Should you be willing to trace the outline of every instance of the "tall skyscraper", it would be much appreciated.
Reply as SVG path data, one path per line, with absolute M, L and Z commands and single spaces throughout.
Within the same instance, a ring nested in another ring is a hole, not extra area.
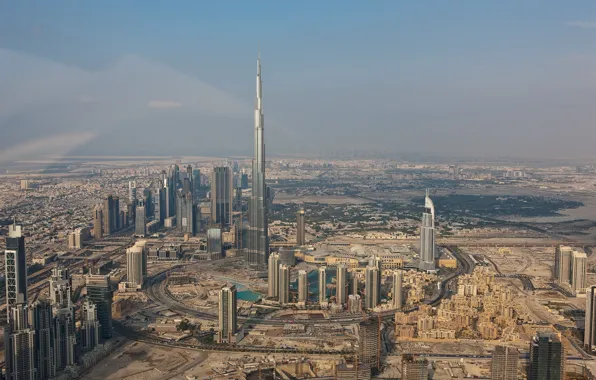
M 154 198 L 154 217 L 157 222 L 158 220 L 159 226 L 163 225 L 164 220 L 166 216 L 165 213 L 165 193 L 163 187 L 160 187 L 154 190 L 156 195 Z
M 62 309 L 67 309 L 72 307 L 71 299 L 72 281 L 67 268 L 60 267 L 56 267 L 52 269 L 49 283 L 50 287 L 49 291 L 50 299 L 55 310 Z
M 377 266 L 373 266 L 369 265 L 365 271 L 365 308 L 370 309 L 377 307 L 380 303 L 380 293 L 379 280 L 380 274 Z
M 298 273 L 298 302 L 308 303 L 308 275 L 307 271 L 301 269 Z
M 519 352 L 516 348 L 507 346 L 496 346 L 492 354 L 491 367 L 491 380 L 518 380 L 518 370 Z
M 146 215 L 146 206 L 145 201 L 141 199 L 141 200 L 137 201 L 136 207 L 134 207 L 135 211 L 135 235 L 143 237 L 147 234 L 146 227 L 147 222 Z
M 425 209 L 423 213 L 420 231 L 420 250 L 419 254 L 420 258 L 420 270 L 435 270 L 435 254 L 436 250 L 435 243 L 435 210 L 434 205 L 429 195 L 429 191 L 427 189 L 425 200 Z
M 296 243 L 298 246 L 302 246 L 306 244 L 305 233 L 305 211 L 302 207 L 297 213 L 297 225 L 296 229 L 297 233 Z
M 555 254 L 554 276 L 558 283 L 570 288 L 573 293 L 583 293 L 586 287 L 586 267 L 587 257 L 585 253 L 577 251 L 570 247 L 566 246 L 557 246 Z
M 573 251 L 572 258 L 572 268 L 571 287 L 574 294 L 583 293 L 586 287 L 587 259 L 587 255 L 583 252 Z
M 402 357 L 402 380 L 428 380 L 429 372 L 428 368 L 429 364 L 427 359 L 422 357 L 415 357 L 409 354 L 403 354 Z
M 280 259 L 278 253 L 274 253 L 269 256 L 268 263 L 268 297 L 273 297 L 277 298 L 279 295 L 279 271 Z
M 393 274 L 393 286 L 392 291 L 393 303 L 393 307 L 397 309 L 401 309 L 403 302 L 403 293 L 402 289 L 403 277 L 403 270 L 396 270 Z
M 196 169 L 192 170 L 192 185 L 193 197 L 196 203 L 199 199 L 199 192 L 201 185 L 201 176 L 200 171 L 199 169 Z
M 21 227 L 14 222 L 9 227 L 8 236 L 6 239 L 5 262 L 6 290 L 7 314 L 9 315 L 10 308 L 18 304 L 27 304 L 27 270 L 25 246 L 25 239 L 22 233 Z
M 326 267 L 320 267 L 318 271 L 318 281 L 319 291 L 318 298 L 319 304 L 322 304 L 327 302 L 327 298 L 326 275 Z
M 350 295 L 356 295 L 358 294 L 358 290 L 359 284 L 358 275 L 356 271 L 354 271 L 350 273 L 350 282 L 349 287 Z
M 75 363 L 76 332 L 75 327 L 74 309 L 71 301 L 72 281 L 67 268 L 57 267 L 52 269 L 52 273 L 50 277 L 50 298 L 55 316 L 53 320 L 54 339 L 53 344 L 56 371 L 59 371 Z
M 103 234 L 108 235 L 113 233 L 119 230 L 120 226 L 120 217 L 119 202 L 119 198 L 111 195 L 108 195 L 103 203 Z
M 80 338 L 82 351 L 87 352 L 93 350 L 99 343 L 100 324 L 97 318 L 97 306 L 88 300 L 86 300 L 82 307 L 82 316 Z
M 103 236 L 103 210 L 101 205 L 97 205 L 94 207 L 93 214 L 93 234 L 95 239 L 101 239 Z
M 372 368 L 378 368 L 380 356 L 380 328 L 378 320 L 375 318 L 371 318 L 364 321 L 359 324 L 359 347 L 358 352 L 361 363 L 369 365 Z
M 179 192 L 177 198 L 177 218 L 176 216 L 177 227 L 180 232 L 193 236 L 197 233 L 196 224 L 196 215 L 197 209 L 194 204 L 192 194 L 189 192 L 185 193 L 183 192 Z
M 232 182 L 232 172 L 230 168 L 226 166 L 227 167 L 215 167 L 213 170 L 211 180 L 211 223 L 223 226 L 230 226 L 232 219 L 233 193 Z
M 262 88 L 260 56 L 257 61 L 256 96 L 254 116 L 255 114 L 254 145 L 254 156 L 252 164 L 252 190 L 249 208 L 249 229 L 248 244 L 246 251 L 247 265 L 252 268 L 259 270 L 265 270 L 267 266 L 269 253 L 268 222 L 268 215 L 266 194 L 267 188 L 265 181 L 265 153 L 264 130 L 264 118 L 262 106 Z
M 213 259 L 217 259 L 221 258 L 222 252 L 222 233 L 220 228 L 211 228 L 207 230 L 207 250 Z
M 563 284 L 569 284 L 571 277 L 571 259 L 573 251 L 572 247 L 566 246 L 557 246 L 555 250 L 555 255 L 554 276 L 558 283 Z
M 57 309 L 55 312 L 54 325 L 55 336 L 54 345 L 55 352 L 56 370 L 59 371 L 75 364 L 76 331 L 75 326 L 74 310 L 71 306 L 70 308 Z
M 280 265 L 279 270 L 279 288 L 278 295 L 280 304 L 285 304 L 289 303 L 289 297 L 290 291 L 289 293 L 290 275 L 290 267 L 286 265 Z
M 146 220 L 148 220 L 154 216 L 154 212 L 153 205 L 154 204 L 153 197 L 154 199 L 153 194 L 150 188 L 145 188 L 143 191 L 143 195 L 145 206 L 145 214 Z
M 31 328 L 35 333 L 34 341 L 35 353 L 35 365 L 37 369 L 38 379 L 53 379 L 56 374 L 55 351 L 55 333 L 53 325 L 54 321 L 52 305 L 47 301 L 37 301 L 29 308 L 29 317 L 31 324 Z
M 586 295 L 585 325 L 584 341 L 584 345 L 587 352 L 591 352 L 596 351 L 596 286 L 593 285 L 587 288 Z
M 528 371 L 528 380 L 563 380 L 565 377 L 565 354 L 563 345 L 558 335 L 550 332 L 538 332 L 532 339 L 530 343 L 530 351 Z
M 5 329 L 4 343 L 5 347 L 6 378 L 12 380 L 37 380 L 37 375 L 35 357 L 35 331 L 29 327 L 28 318 L 28 307 L 26 303 L 19 303 L 8 308 L 8 318 L 10 323 Z
M 131 218 L 132 216 L 132 220 L 136 220 L 136 211 L 135 207 L 137 204 L 137 193 L 136 182 L 134 181 L 129 181 L 129 194 L 128 198 L 129 204 L 131 206 L 130 210 L 132 211 Z
M 346 266 L 342 264 L 337 266 L 336 285 L 336 303 L 339 305 L 345 305 L 347 302 L 348 296 L 348 280 L 347 278 L 348 274 Z
M 234 337 L 237 333 L 237 291 L 235 285 L 226 286 L 221 289 L 219 295 L 219 316 L 218 339 L 218 343 L 230 343 L 234 341 Z
M 127 266 L 127 282 L 134 285 L 139 289 L 143 287 L 147 274 L 147 255 L 146 240 L 137 240 L 134 245 L 126 250 Z
M 99 275 L 88 275 L 86 278 L 87 295 L 90 301 L 96 305 L 97 309 L 97 315 L 100 325 L 100 336 L 104 339 L 108 339 L 112 337 L 112 312 L 113 292 L 109 276 Z
M 137 193 L 136 182 L 134 181 L 129 181 L 129 201 L 131 204 L 135 204 L 137 199 Z

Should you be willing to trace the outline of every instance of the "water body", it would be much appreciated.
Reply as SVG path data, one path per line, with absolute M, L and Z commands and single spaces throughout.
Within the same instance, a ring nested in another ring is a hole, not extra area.
M 244 290 L 239 290 L 237 293 L 237 299 L 240 300 L 247 301 L 251 301 L 253 302 L 257 301 L 261 298 L 260 294 L 248 289 Z
M 318 277 L 318 271 L 310 271 L 307 275 L 309 286 L 309 302 L 313 303 L 318 301 L 319 284 Z M 336 277 L 336 268 L 332 267 L 327 267 L 326 276 L 326 285 L 331 284 Z M 328 301 L 331 295 L 335 295 L 335 291 L 332 289 L 326 289 L 326 294 Z M 297 280 L 290 283 L 290 289 L 296 291 L 297 291 Z
M 249 301 L 255 302 L 262 298 L 261 294 L 258 293 L 252 290 L 243 284 L 234 282 L 231 282 L 236 286 L 237 290 L 237 298 L 238 300 Z

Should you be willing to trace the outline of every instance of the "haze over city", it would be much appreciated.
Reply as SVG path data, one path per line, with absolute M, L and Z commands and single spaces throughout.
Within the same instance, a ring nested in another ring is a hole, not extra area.
M 387 1 L 110 1 L 0 2 L 0 342 L 0 380 L 190 380 L 359 379 L 442 380 L 472 378 L 496 380 L 596 380 L 596 158 L 593 153 L 596 85 L 596 3 L 543 1 L 411 2 Z
M 268 150 L 271 154 L 319 154 L 333 150 L 463 156 L 564 157 L 590 157 L 595 136 L 593 100 L 596 96 L 596 6 L 593 2 L 515 1 L 457 3 L 434 1 L 407 2 L 307 1 L 288 4 L 271 1 L 181 2 L 129 2 L 59 3 L 39 1 L 19 1 L 0 4 L 0 128 L 3 133 L 0 160 L 49 155 L 177 155 L 248 155 L 252 152 L 244 142 L 250 138 L 254 59 L 260 49 L 266 69 L 264 108 L 267 112 Z

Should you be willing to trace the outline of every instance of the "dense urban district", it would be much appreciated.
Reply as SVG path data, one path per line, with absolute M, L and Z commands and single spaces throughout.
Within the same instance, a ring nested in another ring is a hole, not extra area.
M 596 172 L 590 163 L 480 162 L 427 162 L 331 153 L 322 158 L 277 156 L 265 158 L 259 64 L 255 108 L 255 157 L 64 157 L 38 161 L 19 161 L 4 166 L 0 175 L 0 236 L 4 256 L 1 318 L 3 329 L 3 376 L 8 379 L 373 379 L 593 379 L 596 372 L 596 259 L 593 254 L 596 232 Z

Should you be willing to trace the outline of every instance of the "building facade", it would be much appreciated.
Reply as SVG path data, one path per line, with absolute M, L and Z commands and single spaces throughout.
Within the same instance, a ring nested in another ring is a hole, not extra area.
M 264 118 L 262 107 L 262 86 L 260 56 L 257 61 L 257 76 L 256 95 L 254 115 L 255 122 L 254 135 L 254 155 L 252 165 L 252 189 L 249 207 L 249 219 L 248 242 L 246 249 L 246 263 L 248 267 L 257 270 L 265 270 L 268 264 L 269 248 L 268 223 L 268 209 L 267 188 L 265 180 L 265 165 Z
M 518 380 L 518 372 L 519 352 L 515 347 L 501 346 L 496 346 L 492 355 L 490 380 Z

